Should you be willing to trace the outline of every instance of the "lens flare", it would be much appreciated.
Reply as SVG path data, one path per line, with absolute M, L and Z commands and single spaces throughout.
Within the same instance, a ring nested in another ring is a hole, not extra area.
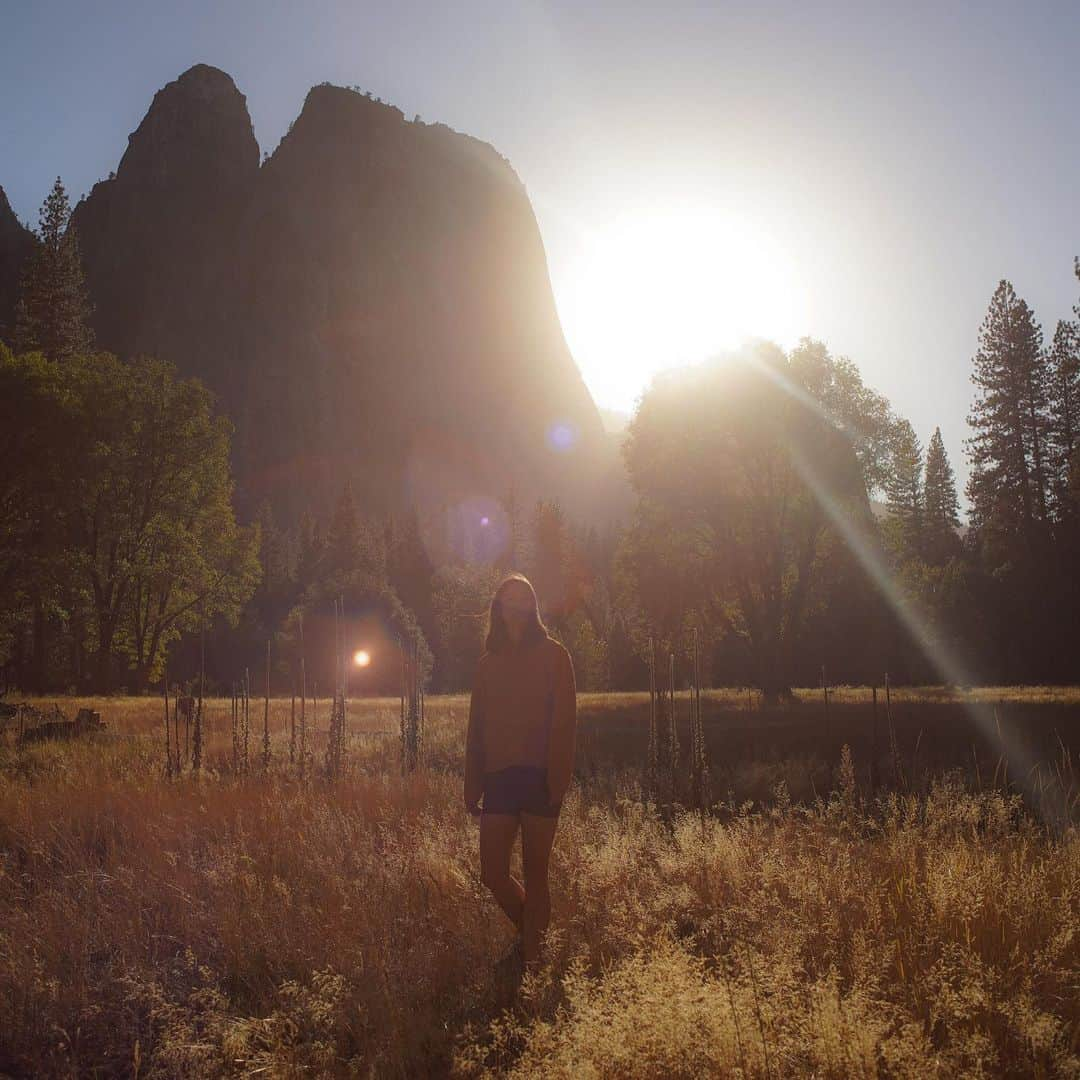
M 547 432 L 547 440 L 550 447 L 559 452 L 564 452 L 572 448 L 577 440 L 577 432 L 572 424 L 560 421 L 550 426 Z

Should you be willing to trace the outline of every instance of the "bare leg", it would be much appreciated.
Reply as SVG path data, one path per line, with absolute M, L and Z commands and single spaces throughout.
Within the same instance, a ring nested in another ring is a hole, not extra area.
M 550 921 L 550 896 L 548 884 L 548 867 L 558 819 L 523 812 L 521 816 L 523 863 L 525 882 L 523 953 L 526 964 L 534 968 L 539 961 L 544 934 Z
M 519 822 L 517 815 L 492 814 L 484 813 L 480 819 L 480 840 L 481 880 L 491 891 L 499 905 L 516 927 L 519 933 L 523 933 L 523 915 L 525 900 L 524 885 L 510 874 L 510 862 Z

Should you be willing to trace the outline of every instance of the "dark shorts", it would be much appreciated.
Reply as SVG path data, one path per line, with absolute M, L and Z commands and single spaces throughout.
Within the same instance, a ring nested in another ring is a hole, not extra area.
M 541 767 L 522 765 L 512 765 L 497 771 L 485 773 L 483 779 L 483 797 L 482 812 L 515 815 L 523 811 L 531 814 L 549 817 L 558 817 L 562 803 L 553 804 L 549 802 L 547 786 L 547 770 Z

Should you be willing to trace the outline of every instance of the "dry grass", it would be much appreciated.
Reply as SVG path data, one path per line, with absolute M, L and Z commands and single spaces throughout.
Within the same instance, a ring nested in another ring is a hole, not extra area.
M 298 782 L 286 772 L 288 701 L 273 703 L 274 756 L 269 776 L 231 777 L 228 702 L 210 702 L 206 776 L 163 782 L 160 703 L 136 699 L 95 701 L 114 734 L 85 744 L 0 748 L 0 1070 L 15 1074 L 181 1076 L 270 1075 L 837 1076 L 1080 1075 L 1080 835 L 1073 824 L 1049 832 L 1023 810 L 1018 796 L 944 772 L 910 793 L 890 792 L 870 803 L 858 748 L 848 769 L 833 755 L 777 754 L 726 763 L 734 789 L 757 792 L 753 810 L 729 796 L 710 819 L 680 814 L 669 824 L 638 802 L 637 773 L 616 753 L 622 715 L 642 702 L 581 695 L 582 718 L 613 739 L 594 778 L 588 768 L 566 800 L 553 855 L 553 931 L 547 967 L 514 1000 L 494 976 L 494 962 L 511 939 L 509 924 L 478 881 L 477 825 L 461 808 L 460 773 L 466 698 L 428 699 L 428 770 L 403 778 L 397 764 L 397 701 L 371 702 L 351 710 L 346 777 L 337 787 Z M 723 757 L 723 727 L 714 728 L 713 757 Z

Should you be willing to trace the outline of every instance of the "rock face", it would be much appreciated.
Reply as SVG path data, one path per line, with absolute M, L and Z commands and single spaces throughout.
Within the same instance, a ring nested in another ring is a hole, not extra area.
M 91 298 L 95 306 L 94 326 L 101 346 L 126 357 L 144 352 L 172 360 L 184 374 L 199 376 L 220 393 L 228 384 L 221 378 L 237 363 L 228 346 L 234 332 L 230 317 L 236 282 L 238 229 L 259 173 L 259 154 L 245 100 L 225 72 L 199 64 L 159 91 L 141 124 L 131 136 L 114 178 L 98 183 L 72 213 L 72 225 L 78 231 Z
M 628 493 L 614 447 L 566 346 L 555 308 L 540 233 L 525 189 L 509 164 L 490 146 L 438 124 L 409 122 L 398 109 L 328 83 L 312 89 L 289 132 L 262 167 L 244 97 L 225 73 L 199 64 L 159 91 L 112 178 L 97 185 L 72 213 L 84 256 L 99 343 L 121 355 L 155 353 L 209 384 L 234 420 L 238 494 L 249 509 L 266 497 L 286 515 L 305 507 L 324 513 L 347 479 L 359 499 L 382 510 L 416 503 L 427 518 L 443 518 L 444 536 L 498 510 L 494 503 L 513 489 L 523 512 L 537 496 L 558 497 L 569 512 L 597 523 L 623 511 Z M 445 515 L 465 515 L 451 526 Z
M 287 471 L 290 486 L 326 483 L 344 458 L 351 461 L 355 484 L 382 501 L 444 493 L 451 501 L 476 492 L 500 495 L 515 480 L 521 492 L 572 495 L 584 469 L 602 458 L 605 442 L 599 415 L 565 344 L 555 310 L 539 231 L 525 190 L 508 163 L 487 145 L 439 126 L 407 122 L 399 111 L 341 87 L 319 86 L 310 91 L 299 118 L 261 171 L 247 223 L 247 262 L 243 356 L 248 359 L 245 405 L 259 421 L 245 425 L 242 446 L 247 476 L 262 462 Z M 267 447 L 262 426 L 269 421 L 274 445 Z
M 14 329 L 15 307 L 22 270 L 26 260 L 33 251 L 35 241 L 32 233 L 21 224 L 11 208 L 4 190 L 0 186 L 0 340 L 11 342 Z

